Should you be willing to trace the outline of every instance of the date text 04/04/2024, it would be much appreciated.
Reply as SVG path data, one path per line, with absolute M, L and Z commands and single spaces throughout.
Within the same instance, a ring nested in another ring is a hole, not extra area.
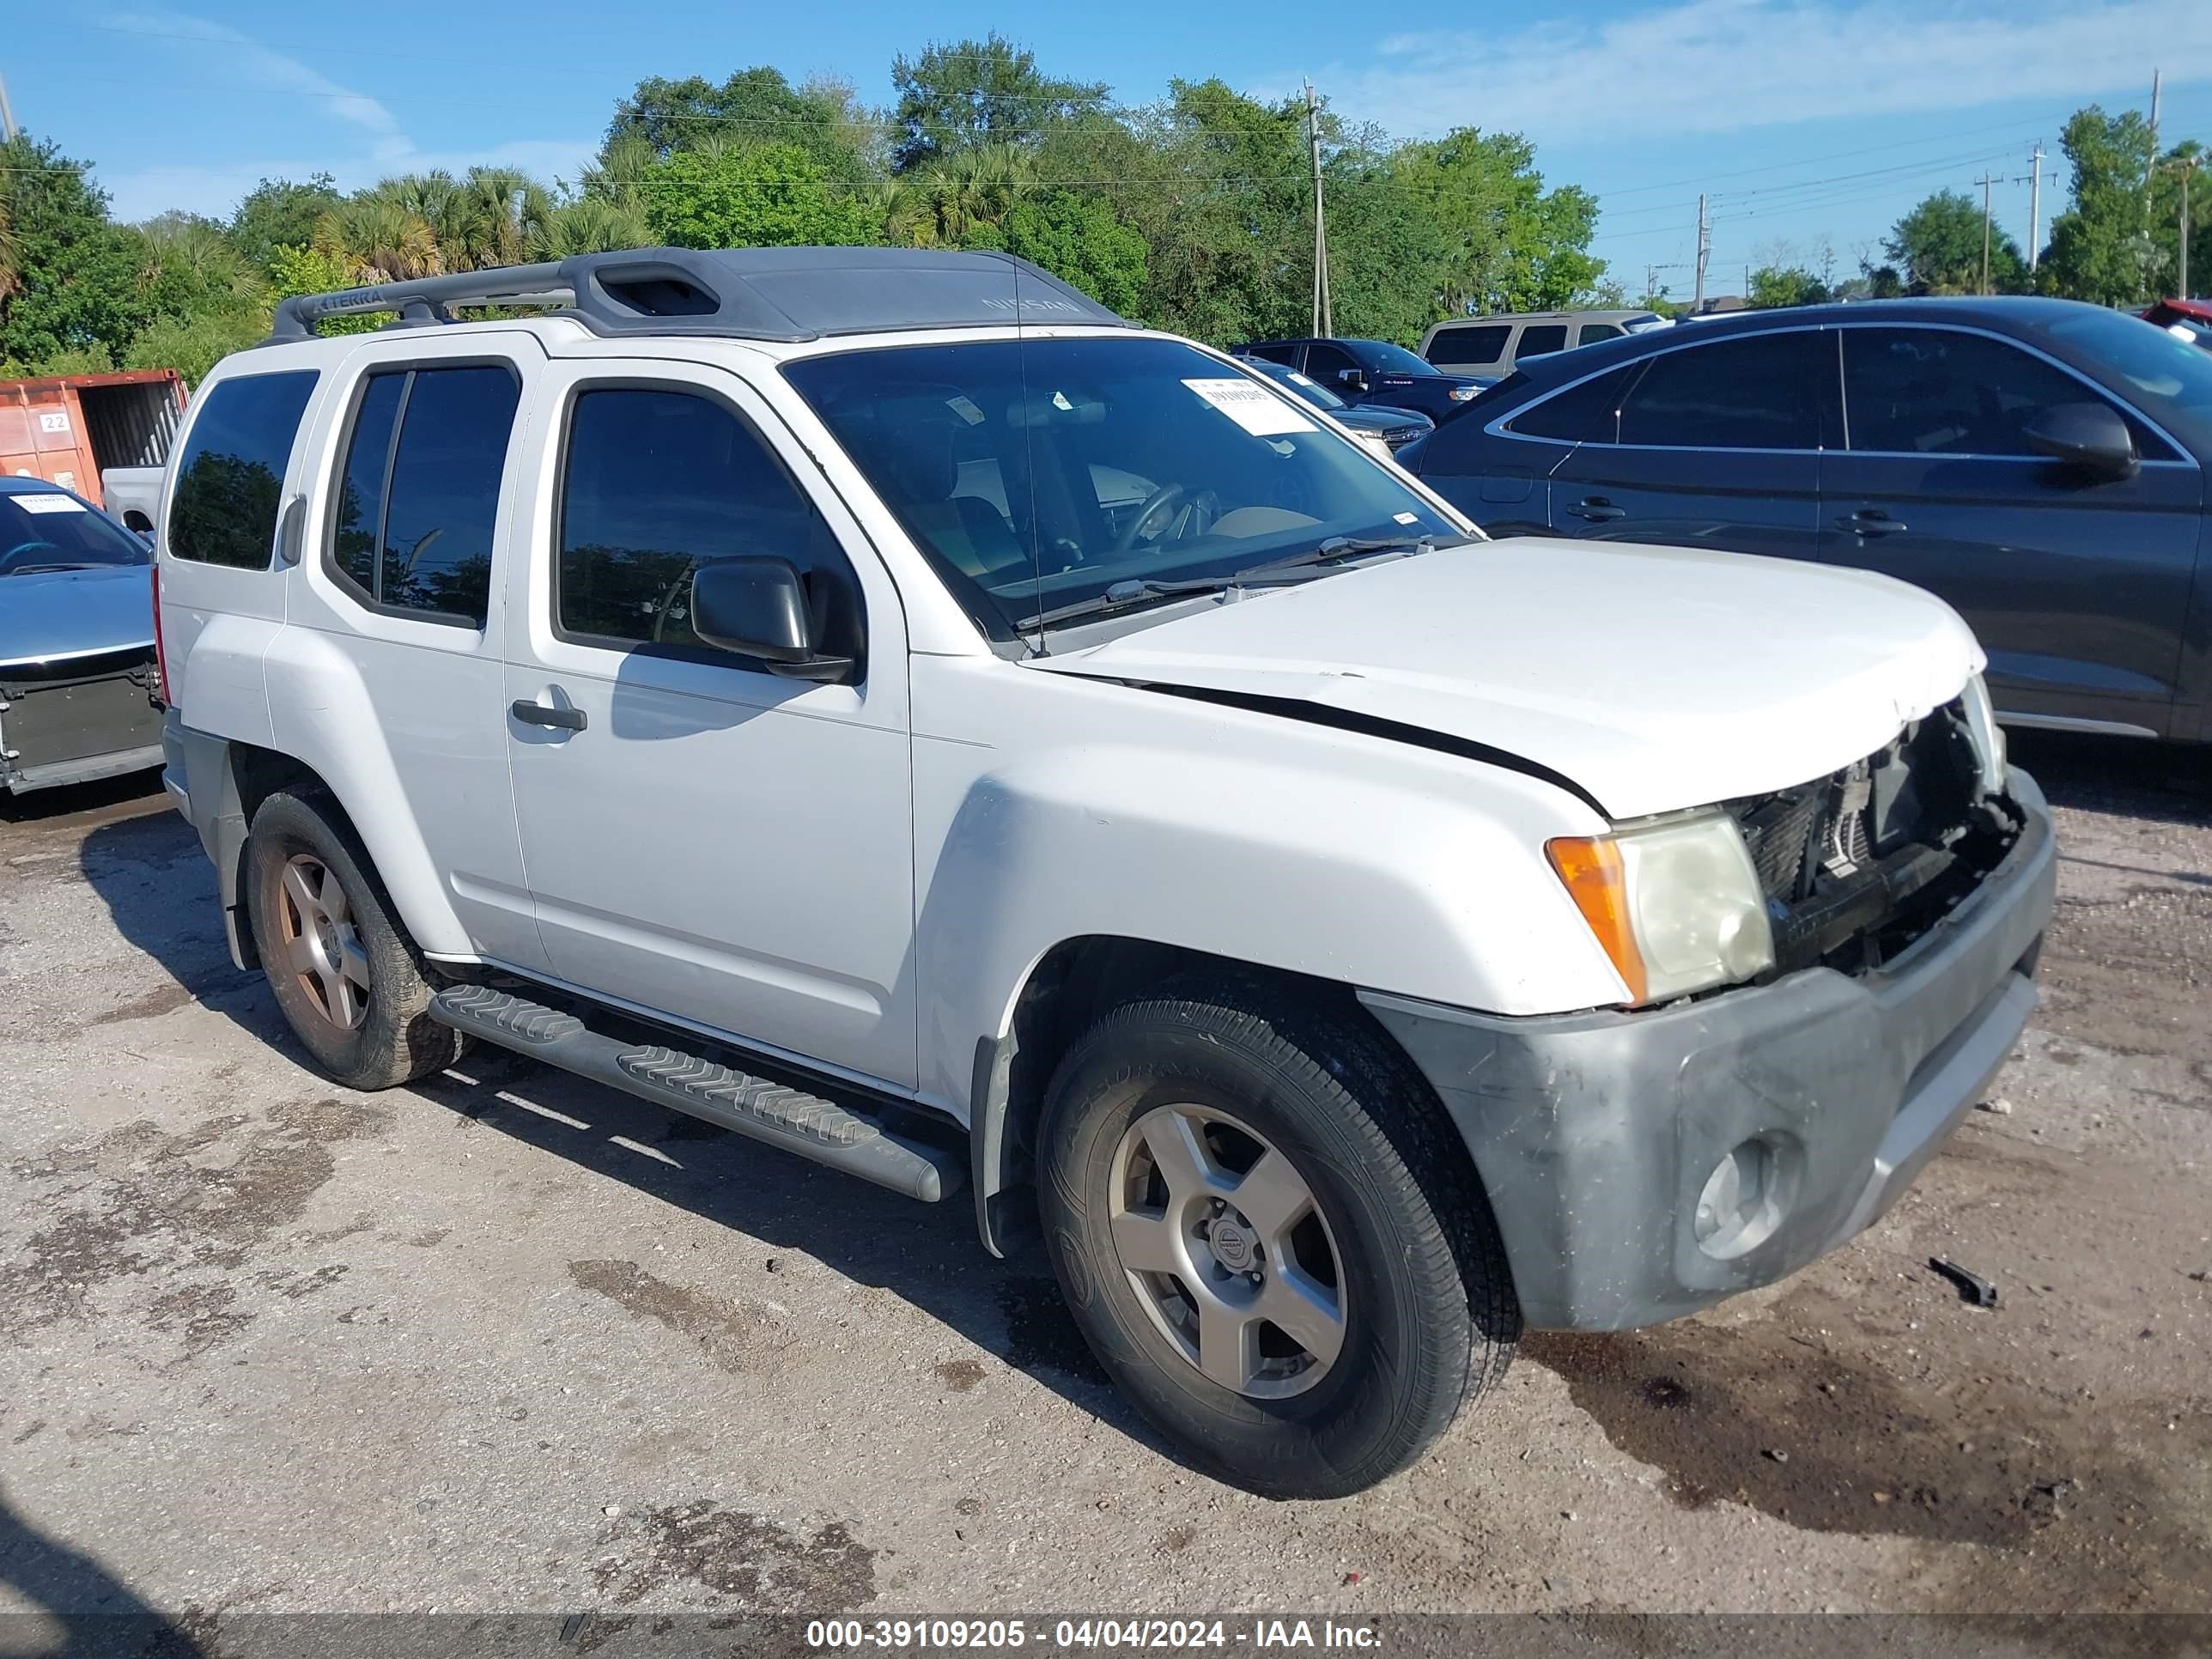
M 1218 1649 L 1246 1646 L 1266 1650 L 1320 1649 L 1373 1649 L 1380 1638 L 1373 1626 L 1292 1618 L 1256 1620 L 1248 1626 L 1233 1626 L 1221 1620 L 1132 1619 L 1060 1620 L 1048 1626 L 1018 1620 L 831 1620 L 810 1621 L 805 1634 L 808 1645 L 817 1649 L 896 1650 L 1019 1649 L 1031 1646 L 1083 1650 Z

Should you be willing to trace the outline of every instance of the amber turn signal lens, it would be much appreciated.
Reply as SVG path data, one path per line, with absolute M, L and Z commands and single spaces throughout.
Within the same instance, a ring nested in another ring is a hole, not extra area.
M 1591 930 L 1626 984 L 1632 1004 L 1643 1004 L 1648 998 L 1647 974 L 1632 925 L 1624 865 L 1620 851 L 1610 838 L 1560 838 L 1547 842 L 1547 854 Z

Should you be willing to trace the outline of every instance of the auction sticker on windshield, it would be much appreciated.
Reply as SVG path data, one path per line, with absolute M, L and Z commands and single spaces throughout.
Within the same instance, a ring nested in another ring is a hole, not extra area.
M 1241 379 L 1187 379 L 1182 382 L 1205 401 L 1230 416 L 1249 433 L 1263 437 L 1291 433 L 1316 431 L 1317 426 L 1285 401 L 1256 383 Z
M 33 514 L 81 513 L 87 510 L 84 506 L 72 496 L 63 495 L 48 495 L 41 493 L 17 495 L 10 498 L 24 513 Z

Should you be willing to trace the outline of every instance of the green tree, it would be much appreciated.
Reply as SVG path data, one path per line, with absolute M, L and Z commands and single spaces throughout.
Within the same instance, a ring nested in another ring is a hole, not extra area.
M 1036 145 L 1050 125 L 1103 110 L 1109 93 L 1106 85 L 1048 78 L 1037 69 L 1034 54 L 993 32 L 985 40 L 930 45 L 915 59 L 901 54 L 893 62 L 893 80 L 897 99 L 892 119 L 897 131 L 890 161 L 895 171 L 910 173 L 941 161 L 965 148 L 983 144 Z
M 696 152 L 678 152 L 640 184 L 646 220 L 659 243 L 699 248 L 816 245 L 859 245 L 879 241 L 882 232 L 878 213 L 854 186 L 830 179 L 801 148 L 781 143 L 738 150 L 715 158 Z
M 555 206 L 532 235 L 527 256 L 533 260 L 556 260 L 579 254 L 617 251 L 653 245 L 653 230 L 642 208 L 633 201 L 619 201 L 586 196 Z
M 1168 100 L 1138 116 L 1134 131 L 1144 155 L 1125 158 L 1115 198 L 1120 214 L 1139 230 L 1148 245 L 1148 292 L 1140 320 L 1222 344 L 1307 330 L 1312 267 L 1310 195 L 1302 102 L 1264 106 L 1215 80 L 1172 82 Z
M 2184 286 L 2179 264 L 2179 222 L 2183 199 L 2182 173 L 2189 172 L 2187 202 L 2191 221 L 2189 286 L 2199 294 L 2212 290 L 2212 167 L 2204 147 L 2190 139 L 2165 153 L 2154 176 L 2149 210 L 2151 235 L 2157 254 L 2151 277 L 2158 297 L 2181 294 Z
M 108 221 L 106 195 L 88 180 L 88 165 L 71 161 L 53 144 L 21 134 L 0 146 L 0 179 L 5 179 L 5 282 L 0 282 L 0 360 L 20 372 L 35 371 L 51 363 L 78 364 L 125 348 L 152 312 L 143 286 L 147 254 L 143 239 Z
M 273 297 L 279 300 L 301 295 L 330 292 L 383 280 L 380 275 L 364 272 L 344 256 L 326 247 L 280 246 L 271 252 L 270 283 Z M 329 318 L 319 324 L 319 331 L 328 336 L 368 332 L 392 319 L 396 313 L 377 313 Z
M 1455 130 L 1441 139 L 1406 144 L 1395 152 L 1394 167 L 1398 184 L 1424 204 L 1443 238 L 1446 250 L 1434 299 L 1434 316 L 1560 308 L 1576 302 L 1601 279 L 1605 266 L 1587 251 L 1596 228 L 1596 198 L 1577 185 L 1546 190 L 1529 141 L 1516 133 L 1484 133 L 1470 128 Z
M 652 161 L 664 161 L 681 151 L 707 148 L 711 141 L 744 149 L 773 143 L 797 145 L 827 177 L 859 181 L 875 171 L 870 162 L 881 135 L 882 123 L 859 105 L 849 86 L 834 80 L 817 80 L 794 89 L 780 70 L 765 65 L 738 70 L 718 84 L 696 76 L 677 80 L 653 77 L 640 82 L 629 97 L 618 104 L 600 155 L 599 167 L 628 145 L 641 146 Z
M 976 227 L 966 245 L 971 247 L 998 247 L 1033 261 L 1119 313 L 1132 315 L 1143 301 L 1147 276 L 1147 249 L 1143 235 L 1115 217 L 1104 201 L 1069 191 L 1056 190 L 1018 198 L 998 223 Z
M 230 238 L 242 257 L 265 271 L 279 246 L 301 246 L 312 241 L 318 221 L 342 200 L 330 173 L 318 173 L 303 184 L 287 179 L 264 179 L 240 202 L 228 226 Z
M 173 368 L 181 374 L 188 386 L 196 386 L 215 364 L 228 355 L 252 345 L 267 336 L 269 319 L 266 311 L 159 318 L 140 331 L 123 353 L 118 367 L 133 369 Z
M 2039 273 L 2049 291 L 2110 306 L 2140 302 L 2147 295 L 2156 256 L 2145 189 L 2152 154 L 2149 130 L 2142 115 L 2132 110 L 2111 118 L 2094 104 L 2076 112 L 2063 129 L 2060 143 L 2072 167 L 2071 204 L 2052 223 L 2051 241 Z
M 1931 194 L 1897 222 L 1881 246 L 1899 273 L 1905 291 L 1916 295 L 1972 294 L 1981 291 L 1985 223 L 1982 206 L 1963 192 L 1946 189 Z M 2022 292 L 2027 285 L 2027 265 L 2015 242 L 2006 232 L 1989 228 L 1990 288 L 1996 293 Z
M 1413 346 L 1437 313 L 1437 296 L 1448 268 L 1453 242 L 1432 202 L 1402 188 L 1391 154 L 1369 134 L 1338 147 L 1323 165 L 1333 326 L 1341 337 L 1380 338 Z
M 1751 271 L 1747 300 L 1753 308 L 1774 308 L 1822 303 L 1832 297 L 1828 286 L 1812 272 L 1795 265 L 1768 265 Z

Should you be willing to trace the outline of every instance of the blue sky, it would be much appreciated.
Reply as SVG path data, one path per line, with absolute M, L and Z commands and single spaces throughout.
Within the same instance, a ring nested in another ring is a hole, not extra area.
M 1457 27 L 1406 32 L 1372 10 L 1313 0 L 1119 1 L 1112 6 L 1012 7 L 947 0 L 927 8 L 854 0 L 831 8 L 662 0 L 650 8 L 556 1 L 319 8 L 241 0 L 175 9 L 20 0 L 0 40 L 0 64 L 19 123 L 94 161 L 122 217 L 176 206 L 220 215 L 260 177 L 329 171 L 349 188 L 398 171 L 495 161 L 570 179 L 602 135 L 614 100 L 647 74 L 720 76 L 755 63 L 848 78 L 869 102 L 887 103 L 893 54 L 995 27 L 1033 48 L 1048 72 L 1108 82 L 1127 104 L 1158 97 L 1170 77 L 1217 75 L 1243 91 L 1279 95 L 1310 76 L 1340 112 L 1410 137 L 1464 125 L 1527 132 L 1549 180 L 1583 184 L 1602 198 L 1597 251 L 1632 292 L 1642 289 L 1647 261 L 1677 295 L 1688 292 L 1698 191 L 1712 195 L 1712 292 L 1740 289 L 1744 267 L 1783 254 L 1817 265 L 1823 240 L 1844 274 L 1921 195 L 1993 173 L 1998 222 L 2026 242 L 2031 145 L 2045 141 L 2046 175 L 2063 171 L 2054 142 L 2066 114 L 2084 102 L 2145 106 L 2154 66 L 2165 72 L 2164 131 L 2212 141 L 2212 31 L 2181 23 L 2184 10 L 2150 0 L 1701 0 L 1462 9 Z M 2044 222 L 2064 200 L 2046 176 Z

